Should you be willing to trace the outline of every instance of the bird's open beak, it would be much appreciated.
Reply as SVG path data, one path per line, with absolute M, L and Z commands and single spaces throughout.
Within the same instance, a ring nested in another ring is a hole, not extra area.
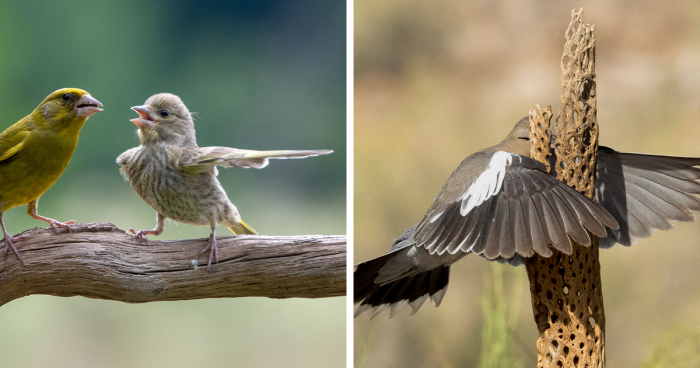
M 141 117 L 129 120 L 136 125 L 141 129 L 151 128 L 156 120 L 152 116 L 150 110 L 145 106 L 135 106 L 130 108 L 140 115 Z
M 77 102 L 74 109 L 77 110 L 77 115 L 80 116 L 89 117 L 94 114 L 98 112 L 103 111 L 101 103 L 97 100 L 91 96 L 86 94 Z

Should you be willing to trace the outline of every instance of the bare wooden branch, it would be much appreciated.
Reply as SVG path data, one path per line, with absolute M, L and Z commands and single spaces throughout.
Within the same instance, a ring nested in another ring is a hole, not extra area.
M 273 298 L 314 298 L 344 296 L 346 292 L 346 237 L 322 235 L 292 236 L 232 236 L 218 237 L 219 263 L 206 270 L 207 254 L 198 254 L 207 245 L 207 239 L 138 242 L 123 231 L 108 223 L 73 224 L 70 231 L 36 228 L 23 232 L 28 238 L 17 243 L 24 265 L 12 253 L 4 260 L 0 260 L 0 306 L 20 297 L 36 294 L 63 296 L 79 296 L 135 303 L 206 298 L 257 296 Z

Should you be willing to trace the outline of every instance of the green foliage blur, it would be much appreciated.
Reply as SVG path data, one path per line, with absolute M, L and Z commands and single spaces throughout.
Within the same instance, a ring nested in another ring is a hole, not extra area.
M 518 120 L 537 104 L 559 110 L 561 88 L 560 62 L 571 11 L 584 6 L 584 21 L 595 25 L 598 116 L 601 143 L 621 151 L 699 157 L 700 149 L 700 2 L 683 0 L 655 1 L 476 0 L 472 1 L 362 0 L 355 1 L 354 180 L 354 264 L 379 256 L 388 250 L 393 239 L 422 218 L 446 179 L 466 156 L 501 141 Z M 428 302 L 412 317 L 406 307 L 390 320 L 385 313 L 370 321 L 365 315 L 355 319 L 355 358 L 362 357 L 361 367 L 477 367 L 490 357 L 495 361 L 522 362 L 522 366 L 536 366 L 536 330 L 524 267 L 512 269 L 519 277 L 503 272 L 505 316 L 501 305 L 484 310 L 483 299 L 495 301 L 495 289 L 483 280 L 493 278 L 492 265 L 478 256 L 467 256 L 452 267 L 449 287 L 439 309 Z M 680 323 L 692 331 L 700 331 L 700 250 L 700 222 L 678 224 L 672 231 L 661 231 L 631 247 L 618 246 L 601 252 L 602 283 L 606 320 L 606 359 L 611 367 L 664 366 L 656 364 L 662 356 L 688 356 L 698 349 L 666 354 L 658 346 L 680 347 L 658 339 Z M 510 309 L 516 307 L 517 320 L 512 330 L 504 327 L 512 320 Z M 507 290 L 524 289 L 519 298 Z M 505 342 L 506 348 L 486 346 Z
M 195 124 L 199 146 L 217 145 L 250 149 L 333 149 L 334 154 L 300 160 L 274 160 L 265 170 L 221 169 L 218 177 L 248 224 L 264 235 L 345 234 L 346 220 L 346 14 L 344 1 L 297 0 L 189 1 L 144 1 L 128 0 L 96 2 L 34 0 L 0 2 L 0 131 L 31 112 L 52 91 L 65 87 L 82 87 L 103 103 L 104 111 L 91 117 L 82 130 L 76 153 L 62 177 L 39 200 L 39 214 L 61 220 L 112 222 L 121 228 L 150 229 L 155 226 L 155 211 L 139 199 L 119 173 L 116 156 L 139 143 L 131 118 L 138 117 L 129 107 L 142 104 L 150 95 L 164 91 L 179 95 L 191 111 L 196 112 Z M 0 307 L 0 367 L 182 367 L 186 366 L 219 367 L 337 367 L 345 365 L 345 298 L 277 300 L 248 298 L 155 303 L 136 305 L 90 299 L 30 296 Z M 5 212 L 5 224 L 12 235 L 45 224 L 29 218 L 22 207 Z M 169 222 L 159 240 L 207 237 L 210 230 Z M 225 228 L 218 235 L 230 235 Z
M 700 366 L 700 331 L 689 328 L 679 324 L 669 331 L 665 333 L 659 338 L 659 342 L 648 361 L 642 366 L 645 368 L 663 368 L 667 367 L 680 368 L 692 368 Z
M 503 267 L 495 262 L 491 264 L 492 274 L 484 274 L 484 294 L 482 298 L 483 323 L 480 368 L 523 368 L 523 362 L 512 357 L 512 353 L 509 347 L 517 335 L 514 331 L 517 325 L 521 298 L 523 291 L 523 284 L 521 279 L 525 276 L 516 269 Z M 511 292 L 507 295 L 504 289 L 504 270 L 512 275 L 513 279 L 509 280 Z

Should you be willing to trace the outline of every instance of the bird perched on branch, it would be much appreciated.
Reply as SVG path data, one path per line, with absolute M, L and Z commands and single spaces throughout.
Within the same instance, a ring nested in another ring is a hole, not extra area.
M 685 158 L 623 153 L 601 146 L 598 152 L 595 195 L 598 203 L 593 202 L 546 173 L 544 165 L 530 158 L 529 121 L 527 117 L 518 122 L 503 142 L 468 156 L 446 182 L 423 219 L 400 236 L 385 255 L 358 265 L 354 274 L 354 302 L 360 304 L 355 313 L 356 317 L 368 310 L 372 318 L 389 307 L 391 318 L 403 305 L 411 305 L 413 315 L 429 297 L 438 306 L 445 294 L 449 279 L 450 265 L 470 253 L 476 253 L 490 260 L 519 265 L 523 259 L 536 253 L 545 257 L 552 255 L 549 246 L 570 255 L 572 248 L 569 238 L 587 247 L 592 243 L 585 229 L 598 236 L 600 248 L 608 248 L 617 243 L 630 246 L 639 238 L 649 237 L 654 229 L 671 229 L 675 221 L 693 221 L 695 217 L 692 212 L 700 210 L 700 200 L 695 195 L 700 193 L 700 158 Z
M 331 150 L 303 150 L 256 151 L 224 147 L 199 147 L 196 142 L 194 125 L 191 113 L 178 96 L 167 93 L 159 93 L 148 98 L 143 106 L 131 107 L 140 117 L 131 120 L 137 127 L 141 145 L 122 153 L 117 159 L 122 174 L 141 198 L 157 211 L 157 226 L 152 230 L 130 230 L 135 238 L 144 239 L 146 235 L 160 235 L 163 231 L 165 218 L 197 226 L 209 225 L 212 231 L 207 246 L 201 252 L 209 251 L 208 269 L 214 257 L 218 263 L 218 251 L 216 241 L 216 229 L 218 225 L 225 225 L 235 234 L 258 234 L 243 221 L 236 207 L 231 203 L 216 177 L 218 173 L 216 167 L 262 168 L 268 165 L 268 159 L 301 158 L 331 153 Z
M 77 145 L 79 133 L 87 119 L 92 115 L 103 110 L 101 103 L 84 90 L 73 88 L 56 90 L 43 100 L 31 113 L 0 133 L 0 225 L 2 226 L 5 257 L 10 249 L 22 260 L 13 242 L 21 241 L 23 237 L 13 237 L 6 231 L 3 220 L 3 213 L 11 208 L 28 204 L 27 212 L 31 218 L 48 222 L 52 228 L 67 228 L 76 221 L 59 222 L 53 219 L 41 216 L 37 212 L 38 201 L 41 195 L 53 185 L 63 172 L 71 159 Z

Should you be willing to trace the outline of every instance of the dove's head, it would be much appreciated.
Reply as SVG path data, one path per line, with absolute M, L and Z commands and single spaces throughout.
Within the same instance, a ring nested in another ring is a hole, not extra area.
M 196 140 L 193 120 L 190 112 L 178 96 L 168 93 L 160 93 L 152 96 L 141 106 L 135 106 L 130 108 L 138 113 L 141 117 L 130 120 L 139 127 L 138 133 L 141 143 L 145 145 L 147 144 L 162 143 L 172 145 L 181 146 L 196 145 Z
M 511 153 L 515 153 L 526 157 L 530 157 L 530 148 L 531 144 L 529 136 L 530 126 L 529 117 L 527 116 L 516 123 L 516 124 L 506 138 L 498 145 L 498 149 Z

